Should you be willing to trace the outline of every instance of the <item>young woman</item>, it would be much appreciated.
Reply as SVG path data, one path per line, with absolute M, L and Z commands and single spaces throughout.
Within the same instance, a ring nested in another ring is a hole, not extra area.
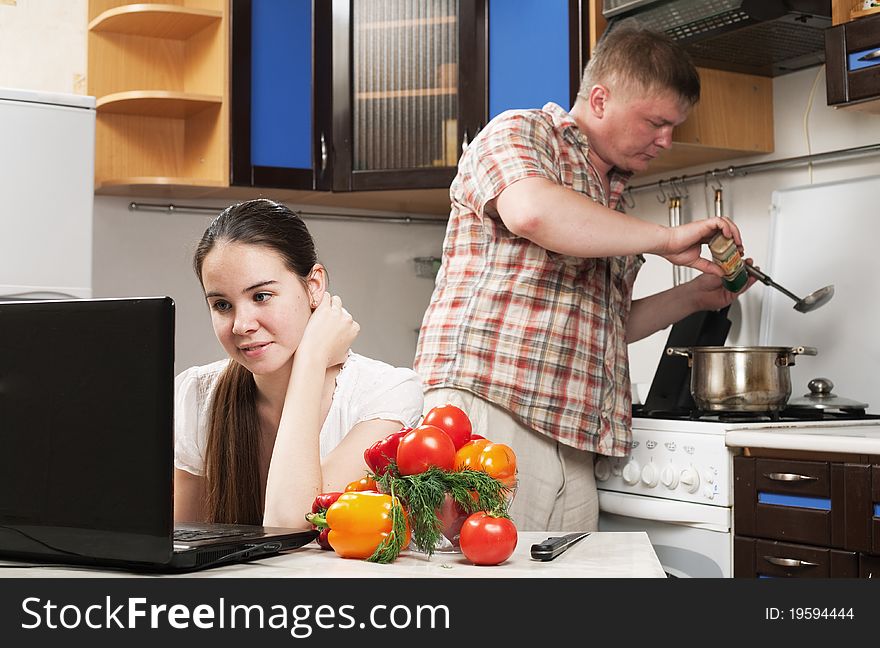
M 202 285 L 217 338 L 230 358 L 187 370 L 177 376 L 175 388 L 175 519 L 303 528 L 308 526 L 304 517 L 317 493 L 341 489 L 364 474 L 363 451 L 378 439 L 416 421 L 422 412 L 422 389 L 418 374 L 352 353 L 349 349 L 360 328 L 336 296 L 328 292 L 328 273 L 317 260 L 314 242 L 301 218 L 282 205 L 268 200 L 253 200 L 228 207 L 207 228 L 194 255 L 194 269 Z

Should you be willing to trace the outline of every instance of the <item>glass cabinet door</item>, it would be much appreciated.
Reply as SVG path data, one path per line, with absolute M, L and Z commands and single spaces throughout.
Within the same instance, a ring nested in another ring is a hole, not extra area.
M 485 47 L 484 0 L 335 0 L 333 13 L 334 33 L 334 80 L 350 75 L 349 84 L 339 83 L 334 88 L 334 189 L 361 189 L 449 187 L 463 146 L 485 116 Z M 336 40 L 343 31 L 349 36 L 344 43 Z M 343 61 L 342 49 L 349 49 Z
M 457 0 L 354 0 L 352 10 L 352 52 L 353 86 L 352 119 L 353 148 L 352 171 L 381 170 L 456 166 L 460 150 L 458 135 L 458 79 L 459 53 Z

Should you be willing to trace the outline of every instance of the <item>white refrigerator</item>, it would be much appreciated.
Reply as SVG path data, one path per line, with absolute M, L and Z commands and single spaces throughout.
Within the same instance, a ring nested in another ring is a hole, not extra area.
M 0 299 L 78 298 L 91 297 L 91 280 L 95 137 L 95 98 L 89 96 L 0 88 Z

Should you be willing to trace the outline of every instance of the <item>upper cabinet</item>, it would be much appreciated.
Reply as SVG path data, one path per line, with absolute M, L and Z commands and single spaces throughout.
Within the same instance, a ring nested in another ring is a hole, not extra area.
M 573 104 L 588 54 L 605 28 L 600 2 L 593 0 L 205 0 L 130 3 L 123 0 L 89 0 L 89 93 L 97 97 L 96 189 L 100 193 L 181 197 L 245 197 L 256 188 L 272 188 L 274 196 L 324 204 L 443 213 L 448 209 L 448 191 L 460 155 L 489 120 L 509 108 L 539 108 L 551 100 L 567 109 Z M 772 79 L 731 72 L 702 69 L 703 98 L 687 122 L 675 131 L 673 150 L 655 160 L 651 173 L 773 150 Z
M 573 98 L 583 61 L 580 2 L 576 0 L 342 0 L 234 0 L 232 19 L 232 184 L 340 191 L 391 189 L 449 188 L 460 154 L 492 116 L 508 108 L 540 106 L 552 99 L 567 107 Z M 522 47 L 527 42 L 542 43 L 541 47 Z
M 826 87 L 828 106 L 880 114 L 880 8 L 879 3 L 850 0 L 838 0 L 832 5 L 834 26 L 825 32 L 826 61 Z
M 149 1 L 133 3 L 122 0 L 90 0 L 88 32 L 88 93 L 97 98 L 95 190 L 106 193 L 136 193 L 138 186 L 189 187 L 222 187 L 228 185 L 228 163 L 227 2 L 223 0 L 185 0 L 174 3 Z

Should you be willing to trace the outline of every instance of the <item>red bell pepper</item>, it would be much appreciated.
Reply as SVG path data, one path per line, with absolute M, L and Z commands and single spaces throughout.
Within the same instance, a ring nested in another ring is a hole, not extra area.
M 397 450 L 400 440 L 413 428 L 405 427 L 399 431 L 393 433 L 378 441 L 364 451 L 364 458 L 367 465 L 373 473 L 380 476 L 385 474 L 388 470 L 389 464 L 392 460 L 396 460 Z
M 330 492 L 320 494 L 316 497 L 312 505 L 311 512 L 306 515 L 306 519 L 312 524 L 314 528 L 321 530 L 317 541 L 321 548 L 325 550 L 332 550 L 328 540 L 328 536 L 330 529 L 326 521 L 326 513 L 330 506 L 335 503 L 342 494 L 341 492 Z

